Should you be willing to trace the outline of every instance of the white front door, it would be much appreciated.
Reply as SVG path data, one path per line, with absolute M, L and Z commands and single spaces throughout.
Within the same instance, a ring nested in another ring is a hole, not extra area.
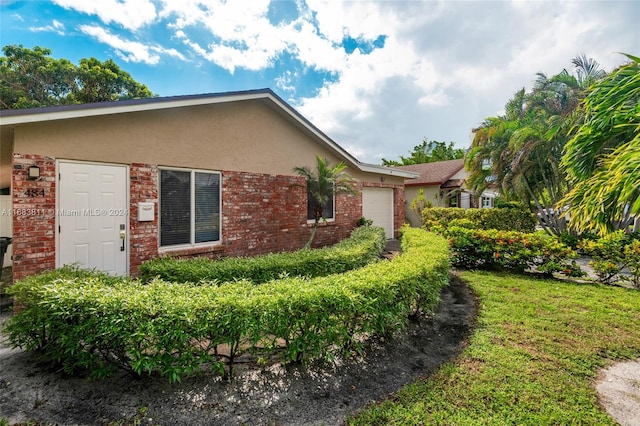
M 394 239 L 394 194 L 392 188 L 386 188 L 364 187 L 362 194 L 362 203 L 363 215 L 365 218 L 373 220 L 373 225 L 384 228 L 387 239 Z
M 82 268 L 95 269 L 116 275 L 128 275 L 128 228 L 127 166 L 65 162 L 59 162 L 58 175 L 58 229 L 59 235 L 58 266 L 77 263 Z

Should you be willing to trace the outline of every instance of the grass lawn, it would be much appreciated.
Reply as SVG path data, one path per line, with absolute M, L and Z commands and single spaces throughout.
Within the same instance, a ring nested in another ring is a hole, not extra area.
M 352 425 L 432 425 L 616 425 L 598 405 L 594 382 L 599 368 L 615 360 L 634 359 L 640 356 L 640 291 L 608 286 L 535 279 L 528 277 L 478 272 L 465 272 L 460 275 L 478 294 L 480 306 L 477 326 L 464 352 L 453 362 L 442 367 L 440 371 L 425 381 L 419 381 L 398 392 L 393 399 L 371 407 L 347 422 Z

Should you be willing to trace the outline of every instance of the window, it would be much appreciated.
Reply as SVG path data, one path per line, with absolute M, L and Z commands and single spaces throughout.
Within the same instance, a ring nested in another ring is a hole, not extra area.
M 491 197 L 483 196 L 482 197 L 482 208 L 489 208 L 493 207 L 493 200 Z
M 333 194 L 322 207 L 322 217 L 326 220 L 334 220 L 334 204 L 335 194 Z M 317 204 L 310 195 L 309 191 L 307 191 L 307 221 L 315 221 L 315 212 Z
M 220 241 L 220 173 L 189 170 L 160 169 L 160 200 L 159 204 L 160 224 L 160 247 L 183 245 L 193 245 Z
M 449 207 L 458 207 L 459 205 L 458 194 L 455 194 L 450 196 L 448 201 Z

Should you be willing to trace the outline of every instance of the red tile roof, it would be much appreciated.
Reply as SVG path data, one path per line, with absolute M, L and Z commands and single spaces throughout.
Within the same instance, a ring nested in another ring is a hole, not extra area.
M 441 185 L 449 180 L 454 175 L 462 169 L 464 169 L 464 159 L 458 159 L 454 160 L 451 160 L 427 163 L 394 167 L 403 170 L 415 172 L 421 174 L 418 178 L 404 181 L 406 186 L 410 186 Z

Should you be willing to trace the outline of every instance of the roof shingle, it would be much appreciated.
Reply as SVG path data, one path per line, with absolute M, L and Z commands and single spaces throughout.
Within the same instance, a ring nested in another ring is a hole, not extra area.
M 441 185 L 449 180 L 451 177 L 464 168 L 464 159 L 457 159 L 451 160 L 402 166 L 395 166 L 399 169 L 419 173 L 420 177 L 405 182 L 405 186 L 428 185 Z

